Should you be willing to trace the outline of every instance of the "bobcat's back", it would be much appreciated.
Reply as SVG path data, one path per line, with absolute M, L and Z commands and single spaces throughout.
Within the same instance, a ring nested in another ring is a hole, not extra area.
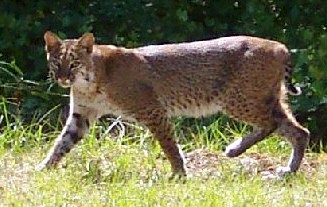
M 151 73 L 155 74 L 153 82 L 153 87 L 162 104 L 166 106 L 170 115 L 185 115 L 198 117 L 199 116 L 212 114 L 220 111 L 235 114 L 237 109 L 241 114 L 245 109 L 247 112 L 247 105 L 261 104 L 273 93 L 278 93 L 284 78 L 285 70 L 288 57 L 288 52 L 285 46 L 280 43 L 253 37 L 235 36 L 206 41 L 202 41 L 187 43 L 143 47 L 136 49 L 145 59 L 150 66 Z

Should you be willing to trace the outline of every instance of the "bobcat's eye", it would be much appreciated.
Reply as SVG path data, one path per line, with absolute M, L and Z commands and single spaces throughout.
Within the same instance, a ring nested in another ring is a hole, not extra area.
M 50 79 L 54 79 L 55 77 L 55 71 L 51 70 L 50 69 L 48 76 Z
M 69 65 L 69 69 L 72 70 L 75 68 L 75 64 L 72 63 Z
M 80 63 L 79 61 L 75 60 L 76 61 L 72 61 L 69 66 L 69 69 L 72 71 L 76 70 L 78 67 Z
M 74 71 L 76 69 L 77 65 L 76 63 L 71 63 L 69 67 L 70 72 L 71 71 Z
M 52 69 L 55 74 L 57 75 L 57 74 L 61 69 L 61 65 L 59 62 L 58 65 L 57 63 L 53 69 Z

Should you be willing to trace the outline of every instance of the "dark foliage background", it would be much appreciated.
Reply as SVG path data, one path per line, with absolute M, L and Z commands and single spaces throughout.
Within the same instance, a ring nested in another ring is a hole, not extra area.
M 129 47 L 151 44 L 197 40 L 230 35 L 243 34 L 252 35 L 276 40 L 284 43 L 293 50 L 294 80 L 302 85 L 303 95 L 291 99 L 293 107 L 298 115 L 298 119 L 310 128 L 313 134 L 312 139 L 316 144 L 320 139 L 327 143 L 327 9 L 327 3 L 323 0 L 299 0 L 295 1 L 263 0 L 234 1 L 228 0 L 133 0 L 126 1 L 120 0 L 86 0 L 76 1 L 72 0 L 52 1 L 41 0 L 37 1 L 23 1 L 1 0 L 0 5 L 0 77 L 0 91 L 2 102 L 6 102 L 6 109 L 1 107 L 2 112 L 7 109 L 12 116 L 19 116 L 28 121 L 34 116 L 40 116 L 67 99 L 62 94 L 68 93 L 46 81 L 47 77 L 47 68 L 44 47 L 43 35 L 46 30 L 51 30 L 63 38 L 70 37 L 79 37 L 82 33 L 92 31 L 95 35 L 98 43 L 119 45 Z

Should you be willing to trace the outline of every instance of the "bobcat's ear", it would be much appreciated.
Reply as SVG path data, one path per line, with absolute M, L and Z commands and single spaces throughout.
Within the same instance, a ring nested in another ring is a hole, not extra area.
M 62 41 L 58 36 L 53 33 L 49 31 L 47 31 L 44 35 L 44 39 L 46 43 L 46 51 L 49 52 L 53 51 L 56 48 L 62 43 Z
M 88 53 L 92 53 L 93 49 L 93 47 L 95 39 L 93 34 L 91 33 L 85 33 L 80 39 L 79 37 L 78 44 L 80 45 L 87 50 Z

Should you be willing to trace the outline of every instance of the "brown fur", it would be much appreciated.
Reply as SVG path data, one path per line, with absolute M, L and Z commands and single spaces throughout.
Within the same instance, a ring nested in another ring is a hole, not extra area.
M 289 139 L 293 148 L 293 152 L 287 167 L 281 168 L 282 172 L 294 172 L 299 168 L 309 136 L 309 132 L 295 121 L 286 102 L 287 73 L 285 69 L 289 61 L 289 53 L 286 47 L 281 43 L 254 37 L 240 36 L 222 38 L 206 41 L 145 47 L 132 49 L 120 48 L 113 46 L 93 44 L 94 38 L 89 32 L 79 39 L 62 41 L 52 33 L 46 32 L 45 38 L 51 74 L 60 85 L 71 88 L 71 115 L 61 135 L 57 138 L 56 143 L 46 159 L 41 163 L 40 168 L 53 166 L 60 160 L 64 153 L 68 152 L 77 141 L 81 139 L 89 124 L 101 116 L 110 113 L 138 122 L 148 127 L 159 142 L 170 162 L 174 173 L 181 174 L 186 174 L 183 158 L 173 136 L 173 130 L 169 120 L 173 116 L 187 116 L 198 117 L 213 114 L 220 111 L 238 120 L 243 121 L 255 127 L 254 132 L 242 139 L 237 140 L 226 148 L 226 155 L 232 157 L 239 155 L 274 131 Z

